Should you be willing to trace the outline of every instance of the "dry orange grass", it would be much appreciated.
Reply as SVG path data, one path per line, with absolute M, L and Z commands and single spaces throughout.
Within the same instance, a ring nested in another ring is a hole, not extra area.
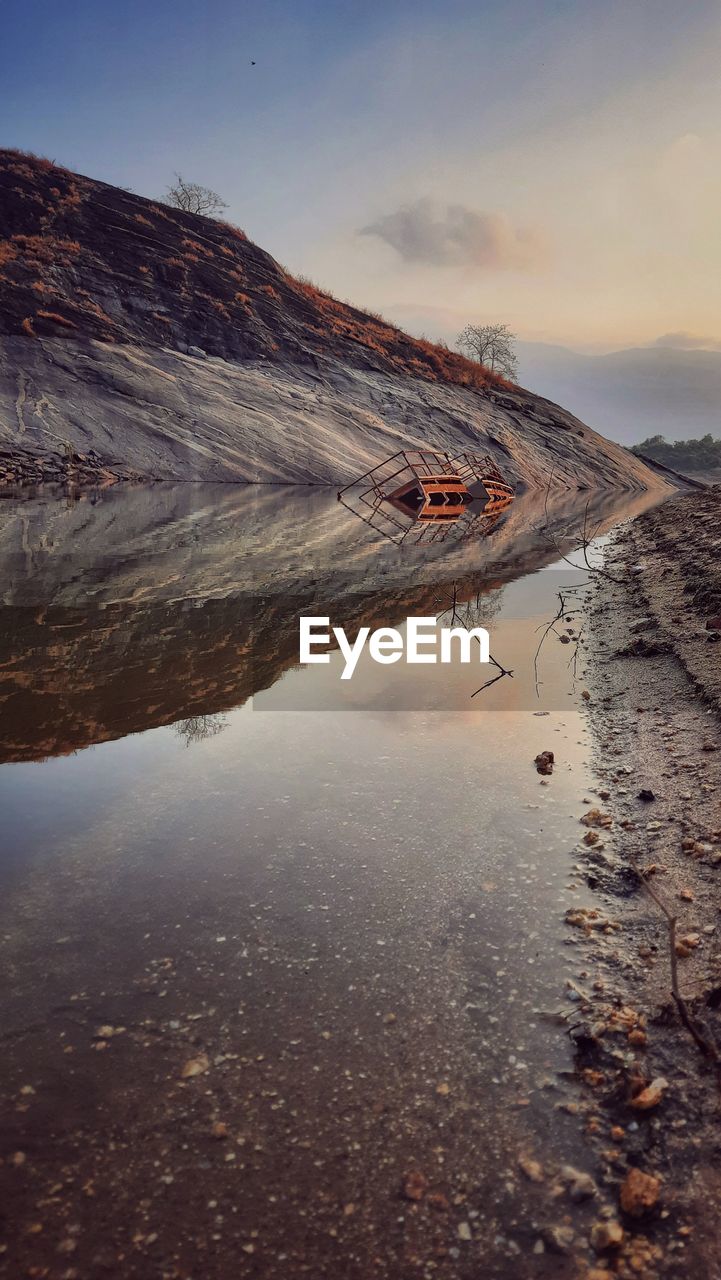
M 58 313 L 42 309 L 39 309 L 36 313 L 36 318 L 42 318 L 61 327 L 72 329 L 76 329 L 77 325 L 70 319 Z
M 16 259 L 18 255 L 18 249 L 8 240 L 0 241 L 0 267 Z

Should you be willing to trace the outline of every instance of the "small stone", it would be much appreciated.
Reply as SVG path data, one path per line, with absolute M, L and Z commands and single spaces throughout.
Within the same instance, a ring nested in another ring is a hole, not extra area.
M 402 1190 L 402 1194 L 405 1199 L 416 1202 L 420 1201 L 423 1197 L 426 1191 L 428 1185 L 428 1181 L 424 1174 L 418 1170 L 412 1170 L 404 1175 Z
M 464 1241 L 472 1241 L 472 1232 L 469 1223 L 465 1222 L 458 1223 L 457 1232 L 459 1238 Z
M 575 1203 L 579 1203 L 585 1200 L 593 1198 L 597 1193 L 596 1183 L 591 1175 L 566 1164 L 561 1170 L 561 1179 L 566 1184 L 570 1198 Z
M 580 822 L 589 827 L 593 827 L 610 828 L 613 820 L 610 815 L 603 812 L 597 808 L 593 808 L 580 818 Z
M 544 1173 L 542 1165 L 536 1160 L 531 1157 L 522 1154 L 518 1159 L 518 1164 L 520 1169 L 529 1180 L 535 1183 L 541 1183 L 544 1179 Z
M 640 1216 L 654 1207 L 659 1199 L 660 1189 L 660 1182 L 658 1178 L 647 1174 L 637 1168 L 631 1168 L 628 1173 L 622 1185 L 620 1193 L 620 1204 L 624 1212 L 636 1217 Z
M 440 1082 L 436 1087 L 435 1091 L 437 1095 L 444 1096 L 448 1096 L 450 1092 L 450 1086 L 445 1082 Z
M 534 760 L 538 774 L 549 775 L 553 773 L 553 768 L 555 760 L 554 752 L 550 750 L 545 750 L 537 755 Z
M 661 1076 L 653 1081 L 631 1100 L 630 1104 L 632 1108 L 641 1111 L 652 1109 L 659 1104 L 668 1086 L 668 1081 Z
M 612 1221 L 601 1221 L 594 1223 L 590 1235 L 590 1242 L 593 1249 L 598 1253 L 620 1248 L 624 1239 L 624 1230 L 618 1222 Z
M 186 1079 L 195 1077 L 207 1071 L 210 1065 L 208 1057 L 204 1052 L 195 1058 L 188 1060 L 184 1065 L 181 1072 L 181 1079 Z
M 228 1125 L 224 1122 L 216 1121 L 212 1127 L 212 1136 L 217 1139 L 221 1140 L 228 1136 Z
M 567 1253 L 575 1239 L 574 1231 L 569 1226 L 552 1225 L 543 1227 L 541 1233 L 543 1242 L 550 1252 L 557 1254 Z
M 645 803 L 649 803 L 655 801 L 656 797 L 652 790 L 643 787 L 638 794 L 638 799 Z

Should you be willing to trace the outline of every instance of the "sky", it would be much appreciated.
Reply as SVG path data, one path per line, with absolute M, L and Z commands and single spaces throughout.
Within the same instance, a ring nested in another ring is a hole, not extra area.
M 596 351 L 652 343 L 671 334 L 680 346 L 717 346 L 721 340 L 721 0 L 505 0 L 271 0 L 251 5 L 243 0 L 4 0 L 0 56 L 0 144 L 31 150 L 81 172 L 153 197 L 162 196 L 175 171 L 217 190 L 229 204 L 227 216 L 291 270 L 429 337 L 451 334 L 468 322 L 506 322 L 522 338 Z

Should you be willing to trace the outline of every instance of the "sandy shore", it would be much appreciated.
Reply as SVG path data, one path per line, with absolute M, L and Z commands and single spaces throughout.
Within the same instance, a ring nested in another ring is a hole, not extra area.
M 718 1131 L 721 1071 L 721 949 L 719 941 L 721 866 L 721 561 L 721 488 L 665 503 L 617 533 L 606 557 L 606 575 L 595 578 L 591 594 L 586 674 L 589 718 L 595 737 L 596 794 L 590 796 L 582 840 L 584 880 L 596 893 L 596 906 L 567 913 L 567 923 L 582 966 L 580 1013 L 574 1027 L 586 1125 L 600 1164 L 599 1177 L 609 1199 L 619 1205 L 610 1232 L 624 1231 L 622 1245 L 599 1251 L 599 1275 L 721 1277 L 717 1207 L 721 1183 Z M 665 911 L 675 919 L 676 984 L 689 1018 L 686 1027 L 672 994 L 671 933 Z

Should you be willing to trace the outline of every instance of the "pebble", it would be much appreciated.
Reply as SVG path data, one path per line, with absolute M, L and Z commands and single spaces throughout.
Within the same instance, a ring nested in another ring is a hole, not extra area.
M 620 1204 L 624 1212 L 636 1217 L 640 1216 L 654 1207 L 659 1199 L 660 1189 L 660 1183 L 659 1179 L 636 1168 L 630 1168 L 620 1190 Z
M 181 1073 L 181 1079 L 186 1079 L 195 1077 L 207 1071 L 210 1065 L 209 1059 L 207 1055 L 203 1053 L 194 1058 L 189 1060 L 184 1064 Z
M 630 1104 L 634 1109 L 642 1111 L 651 1109 L 658 1105 L 668 1087 L 668 1082 L 665 1078 L 659 1077 L 653 1081 L 631 1100 Z
M 590 1235 L 590 1242 L 593 1249 L 599 1253 L 618 1248 L 622 1245 L 624 1238 L 624 1231 L 620 1224 L 615 1220 L 597 1222 L 593 1225 Z

